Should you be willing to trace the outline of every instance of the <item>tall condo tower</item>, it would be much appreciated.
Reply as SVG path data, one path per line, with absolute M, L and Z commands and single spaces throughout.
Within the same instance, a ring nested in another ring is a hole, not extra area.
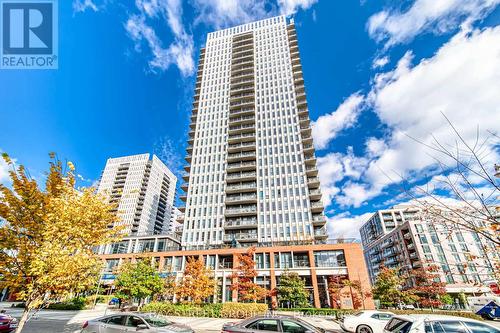
M 124 157 L 108 159 L 98 187 L 98 192 L 104 195 L 113 203 L 117 203 L 117 213 L 121 220 L 119 223 L 126 226 L 125 232 L 129 235 L 159 234 L 165 231 L 169 224 L 173 206 L 177 179 L 161 160 L 154 155 L 150 158 L 149 153 Z
M 189 248 L 223 244 L 247 246 L 258 244 L 299 243 L 320 243 L 327 238 L 319 181 L 296 33 L 293 21 L 280 16 L 210 33 L 207 38 L 206 47 L 201 49 L 190 128 L 185 171 L 183 189 L 187 194 L 180 198 L 186 201 L 182 239 L 182 245 Z

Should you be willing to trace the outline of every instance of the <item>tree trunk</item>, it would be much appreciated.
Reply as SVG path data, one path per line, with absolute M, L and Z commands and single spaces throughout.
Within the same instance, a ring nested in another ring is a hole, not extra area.
M 22 315 L 18 323 L 18 326 L 15 332 L 17 333 L 21 333 L 24 326 L 28 318 L 30 311 L 28 304 L 26 304 Z

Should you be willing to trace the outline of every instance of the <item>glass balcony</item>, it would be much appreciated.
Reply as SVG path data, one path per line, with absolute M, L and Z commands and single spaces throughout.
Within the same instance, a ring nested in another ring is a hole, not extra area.
M 224 242 L 231 242 L 235 240 L 239 242 L 248 242 L 257 241 L 258 237 L 256 232 L 252 233 L 245 233 L 225 234 L 224 237 Z
M 227 174 L 226 178 L 226 182 L 228 183 L 235 182 L 243 181 L 254 180 L 256 179 L 256 172 L 242 172 L 240 173 L 231 173 Z
M 244 152 L 236 153 L 231 153 L 227 155 L 227 161 L 230 162 L 238 161 L 251 160 L 255 160 L 256 156 L 256 152 L 254 151 L 248 151 Z
M 256 228 L 258 224 L 257 222 L 257 218 L 255 217 L 244 217 L 242 218 L 236 218 L 226 219 L 224 226 L 225 229 L 241 229 Z
M 231 163 L 227 165 L 227 170 L 236 171 L 244 171 L 255 170 L 256 166 L 256 162 L 254 161 L 247 161 L 249 162 Z
M 257 201 L 257 196 L 254 192 L 254 194 L 248 194 L 236 195 L 226 196 L 225 200 L 226 204 L 231 204 L 250 203 L 256 203 Z
M 227 217 L 232 216 L 239 216 L 256 215 L 257 211 L 257 207 L 256 205 L 252 205 L 250 206 L 230 207 L 226 208 L 225 212 L 225 216 Z
M 230 193 L 255 191 L 257 187 L 257 184 L 254 182 L 251 182 L 247 183 L 235 184 L 227 185 L 226 188 L 226 193 Z
M 322 202 L 318 201 L 319 202 L 311 202 L 311 212 L 314 213 L 319 213 L 323 211 L 324 210 L 324 206 L 323 206 Z

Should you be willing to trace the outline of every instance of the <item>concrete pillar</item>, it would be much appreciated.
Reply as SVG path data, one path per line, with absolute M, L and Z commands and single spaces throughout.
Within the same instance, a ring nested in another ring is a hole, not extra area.
M 237 254 L 233 254 L 233 267 L 232 271 L 234 272 L 235 268 L 237 267 L 239 262 Z M 238 291 L 235 289 L 233 289 L 232 292 L 232 300 L 233 302 L 237 302 L 238 300 Z M 237 278 L 234 278 L 233 276 L 232 282 L 233 284 L 236 282 Z
M 317 281 L 317 277 L 316 273 L 314 257 L 313 250 L 309 250 L 308 253 L 310 265 L 310 274 L 313 288 L 314 306 L 314 307 L 319 308 L 321 308 L 321 305 L 319 295 L 319 291 Z
M 271 291 L 275 291 L 277 287 L 277 284 L 275 271 L 274 252 L 270 252 L 269 255 L 270 261 L 269 259 L 270 265 L 270 277 Z M 271 302 L 277 306 L 278 306 L 277 301 L 277 297 L 275 293 L 273 293 L 271 297 Z M 264 260 L 265 262 L 265 257 Z

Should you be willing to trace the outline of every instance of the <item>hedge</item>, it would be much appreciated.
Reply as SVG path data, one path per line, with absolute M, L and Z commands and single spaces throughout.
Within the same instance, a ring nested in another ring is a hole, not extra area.
M 189 304 L 174 304 L 166 302 L 152 302 L 141 307 L 141 312 L 152 312 L 164 315 L 174 316 L 197 317 L 228 318 L 236 318 L 241 319 L 266 313 L 268 308 L 266 304 L 258 303 L 235 303 L 231 302 L 223 303 L 210 303 L 197 306 Z
M 315 315 L 330 316 L 334 317 L 336 319 L 340 319 L 347 315 L 349 315 L 359 311 L 360 310 L 344 309 L 322 308 L 314 308 L 279 308 L 278 311 L 300 312 L 302 315 L 311 316 Z
M 242 319 L 250 317 L 257 315 L 262 315 L 266 313 L 268 309 L 267 304 L 261 303 L 244 303 L 228 302 L 222 304 L 221 315 L 224 318 L 235 318 Z
M 188 304 L 174 304 L 167 302 L 151 302 L 141 307 L 141 312 L 152 312 L 164 315 L 176 316 L 197 317 L 206 317 L 221 318 L 221 312 L 222 304 L 216 304 L 210 303 L 199 306 Z
M 419 309 L 413 310 L 402 310 L 390 309 L 386 311 L 392 312 L 396 314 L 402 315 L 417 314 L 426 314 L 445 315 L 456 316 L 468 318 L 478 320 L 483 320 L 483 318 L 475 313 L 470 312 L 439 310 L 433 310 L 429 309 L 417 310 Z

